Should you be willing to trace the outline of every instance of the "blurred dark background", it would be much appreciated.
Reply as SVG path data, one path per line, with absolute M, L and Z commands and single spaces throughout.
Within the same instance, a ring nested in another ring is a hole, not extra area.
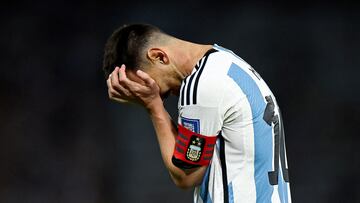
M 154 131 L 145 110 L 137 106 L 119 105 L 108 100 L 105 82 L 101 68 L 104 43 L 114 29 L 125 23 L 138 22 L 152 23 L 172 35 L 198 43 L 217 44 L 233 50 L 255 68 L 269 84 L 282 108 L 285 125 L 293 202 L 360 202 L 360 146 L 360 78 L 360 3 L 346 1 L 329 3 L 312 1 L 306 2 L 277 3 L 246 1 L 163 1 L 159 2 L 141 1 L 85 1 L 81 3 L 43 0 L 28 2 L 2 2 L 0 17 L 1 28 L 0 48 L 0 203 L 35 202 L 98 203 L 106 202 L 192 202 L 192 191 L 182 191 L 174 186 L 162 162 Z M 165 103 L 172 115 L 176 117 L 177 99 L 173 96 Z

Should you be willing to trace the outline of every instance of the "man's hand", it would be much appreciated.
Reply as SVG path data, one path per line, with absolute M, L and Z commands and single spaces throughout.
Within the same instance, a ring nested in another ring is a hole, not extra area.
M 156 105 L 162 102 L 160 95 L 160 89 L 154 80 L 146 73 L 140 70 L 136 70 L 136 75 L 142 80 L 142 84 L 131 80 L 127 77 L 125 69 L 127 68 L 123 64 L 120 68 L 116 67 L 114 71 L 110 75 L 108 79 L 107 78 L 108 94 L 110 99 L 122 103 L 129 102 L 133 103 L 137 103 L 143 105 L 146 109 L 150 110 Z
M 172 157 L 175 146 L 175 138 L 177 135 L 177 131 L 176 126 L 173 125 L 170 117 L 163 105 L 160 95 L 160 89 L 154 80 L 149 75 L 142 71 L 138 70 L 136 73 L 140 80 L 136 82 L 128 78 L 125 72 L 125 64 L 120 67 L 122 68 L 116 67 L 107 80 L 109 99 L 122 103 L 127 102 L 137 103 L 143 105 L 149 112 L 150 117 L 153 123 L 160 147 L 160 149 L 165 165 L 169 171 L 172 179 L 177 186 L 183 188 L 187 188 L 199 185 L 206 170 L 205 166 L 190 170 L 185 171 L 172 164 Z

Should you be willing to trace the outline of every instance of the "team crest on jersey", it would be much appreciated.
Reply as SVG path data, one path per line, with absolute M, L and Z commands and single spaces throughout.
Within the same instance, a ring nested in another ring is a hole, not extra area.
M 200 123 L 199 119 L 193 119 L 182 117 L 181 118 L 181 122 L 182 126 L 193 132 L 198 133 L 200 133 Z
M 198 162 L 200 159 L 205 143 L 205 139 L 197 136 L 196 135 L 192 135 L 190 139 L 190 141 L 189 145 L 187 149 L 186 155 L 186 159 L 193 162 Z

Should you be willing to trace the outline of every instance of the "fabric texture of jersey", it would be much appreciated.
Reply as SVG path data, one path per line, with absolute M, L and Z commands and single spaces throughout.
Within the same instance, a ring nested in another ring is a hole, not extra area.
M 280 110 L 273 94 L 261 77 L 250 65 L 230 51 L 215 44 L 212 49 L 197 63 L 191 74 L 184 79 L 181 86 L 178 106 L 179 114 L 178 123 L 193 132 L 208 136 L 217 136 L 216 146 L 214 150 L 212 159 L 205 174 L 201 185 L 195 188 L 194 195 L 194 202 L 198 203 L 207 202 L 219 203 L 224 202 L 243 202 L 247 203 L 256 202 L 279 202 L 284 203 L 291 202 L 290 188 L 288 180 L 284 135 Z

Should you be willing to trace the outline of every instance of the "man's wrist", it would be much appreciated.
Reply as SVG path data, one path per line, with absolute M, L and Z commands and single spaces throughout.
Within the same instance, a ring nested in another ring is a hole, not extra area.
M 149 113 L 150 114 L 152 115 L 158 112 L 163 108 L 164 108 L 163 103 L 163 102 L 160 96 L 158 97 L 157 97 L 153 100 L 146 106 L 145 107 Z

